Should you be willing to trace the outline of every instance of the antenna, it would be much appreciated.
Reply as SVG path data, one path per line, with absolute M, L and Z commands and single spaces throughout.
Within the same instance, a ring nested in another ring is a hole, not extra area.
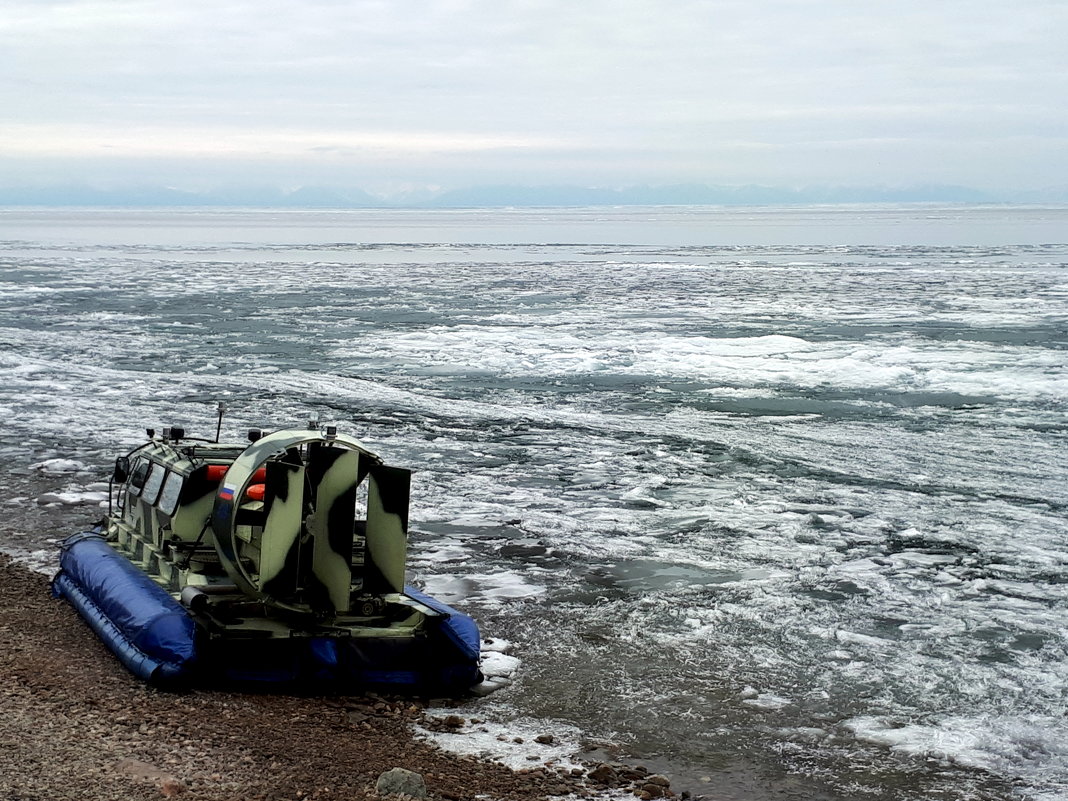
M 217 414 L 218 412 L 217 428 L 215 441 L 217 444 L 220 440 L 222 422 L 226 407 L 224 402 L 218 402 Z

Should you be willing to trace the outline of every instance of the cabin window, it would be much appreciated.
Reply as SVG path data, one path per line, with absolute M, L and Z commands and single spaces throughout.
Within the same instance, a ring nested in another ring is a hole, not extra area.
M 167 472 L 166 468 L 159 464 L 151 463 L 150 470 L 141 493 L 142 500 L 150 504 L 155 503 L 165 476 Z
M 128 484 L 130 494 L 135 496 L 140 494 L 148 474 L 151 463 L 144 459 L 138 459 L 132 471 Z
M 173 515 L 177 506 L 183 484 L 183 476 L 175 472 L 168 472 L 161 493 L 158 504 L 158 508 L 161 513 L 169 516 Z

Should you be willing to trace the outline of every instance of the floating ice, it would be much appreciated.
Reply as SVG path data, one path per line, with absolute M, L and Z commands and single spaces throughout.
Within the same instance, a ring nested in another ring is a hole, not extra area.
M 473 601 L 500 602 L 539 598 L 547 592 L 544 584 L 533 583 L 528 576 L 515 571 L 503 571 L 494 573 L 469 573 L 465 578 L 475 590 L 469 596 Z
M 42 505 L 51 504 L 58 504 L 71 506 L 82 505 L 88 505 L 107 506 L 108 498 L 107 492 L 70 490 L 71 491 L 43 493 L 37 497 L 37 503 Z
M 760 693 L 754 697 L 743 699 L 742 703 L 755 708 L 765 710 L 778 710 L 793 703 L 788 699 L 771 693 Z
M 489 638 L 482 643 L 480 668 L 485 680 L 473 689 L 478 695 L 486 695 L 507 686 L 513 682 L 520 668 L 521 663 L 520 659 L 507 653 L 513 645 L 505 640 Z
M 428 709 L 428 715 L 441 718 L 453 715 L 463 718 L 474 716 L 474 720 L 465 720 L 465 725 L 453 731 L 437 731 L 418 726 L 415 731 L 446 751 L 463 755 L 475 755 L 498 762 L 515 770 L 544 766 L 567 771 L 580 766 L 573 756 L 580 751 L 581 732 L 574 726 L 559 722 L 518 717 L 502 722 L 484 719 L 475 707 L 461 708 Z M 552 735 L 551 743 L 536 742 L 543 735 Z
M 887 747 L 894 751 L 914 756 L 948 760 L 973 768 L 990 769 L 995 756 L 988 750 L 991 738 L 980 729 L 970 728 L 979 721 L 966 721 L 948 722 L 944 725 L 895 723 L 883 718 L 862 717 L 843 721 L 842 726 L 853 733 L 859 740 Z
M 30 468 L 38 471 L 47 475 L 57 475 L 87 471 L 89 468 L 83 463 L 75 460 L 64 458 L 54 458 L 39 462 L 31 465 Z

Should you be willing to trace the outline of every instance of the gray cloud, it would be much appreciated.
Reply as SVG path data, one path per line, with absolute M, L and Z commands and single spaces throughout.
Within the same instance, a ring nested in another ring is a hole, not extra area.
M 0 99 L 0 165 L 9 179 L 60 172 L 93 181 L 133 174 L 159 181 L 212 181 L 223 175 L 297 183 L 332 180 L 448 183 L 573 181 L 617 185 L 638 181 L 908 183 L 936 180 L 1013 189 L 1068 182 L 1068 112 L 1063 101 L 1068 80 L 1068 5 L 1041 0 L 859 3 L 848 0 L 665 1 L 425 2 L 163 2 L 7 0 L 0 15 Z

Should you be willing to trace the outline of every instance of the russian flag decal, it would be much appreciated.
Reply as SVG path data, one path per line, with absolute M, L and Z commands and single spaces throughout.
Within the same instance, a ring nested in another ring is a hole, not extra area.
M 234 494 L 234 489 L 229 487 L 223 487 L 219 492 L 218 496 L 220 500 L 228 501 L 232 501 Z

